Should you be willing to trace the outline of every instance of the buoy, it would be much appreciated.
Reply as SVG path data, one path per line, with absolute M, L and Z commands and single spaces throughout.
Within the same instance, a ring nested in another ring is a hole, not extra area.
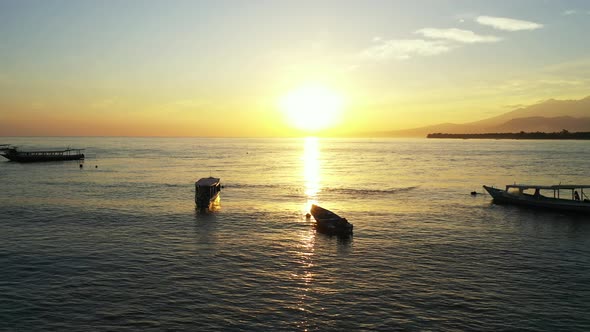
M 98 168 L 97 164 L 96 166 L 95 164 L 95 168 Z
M 306 219 L 310 219 L 311 218 L 311 214 L 309 213 L 308 213 L 304 216 L 306 216 Z
M 80 164 L 79 167 L 82 168 L 83 168 L 83 164 Z
M 472 196 L 476 196 L 478 193 L 476 191 L 472 191 L 471 194 Z

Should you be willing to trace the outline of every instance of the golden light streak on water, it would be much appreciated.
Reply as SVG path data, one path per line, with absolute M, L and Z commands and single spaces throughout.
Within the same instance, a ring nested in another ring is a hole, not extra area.
M 299 265 L 298 274 L 292 276 L 300 281 L 300 292 L 297 305 L 297 309 L 303 312 L 309 312 L 310 293 L 314 283 L 314 277 L 313 270 L 314 266 L 315 244 L 316 235 L 314 231 L 310 229 L 300 233 L 300 243 L 297 251 L 297 261 Z M 307 328 L 311 323 L 304 319 L 298 323 L 298 328 L 307 331 Z
M 306 137 L 304 141 L 303 166 L 303 170 L 305 182 L 305 193 L 307 200 L 305 211 L 309 211 L 313 203 L 317 202 L 317 195 L 321 188 L 320 181 L 321 179 L 320 174 L 321 170 L 320 163 L 320 158 L 319 141 L 317 137 Z
M 305 184 L 304 192 L 307 199 L 303 209 L 303 213 L 308 213 L 313 203 L 317 202 L 317 195 L 321 189 L 320 182 L 320 162 L 319 145 L 318 138 L 314 137 L 308 137 L 304 139 L 304 149 L 302 158 L 303 162 L 303 173 Z M 303 282 L 302 292 L 299 296 L 298 309 L 304 312 L 309 311 L 309 293 L 314 280 L 313 272 L 314 262 L 315 232 L 310 229 L 301 233 L 297 260 L 300 265 L 300 269 L 299 273 L 293 276 Z M 309 322 L 305 319 L 298 323 L 298 328 L 308 331 Z

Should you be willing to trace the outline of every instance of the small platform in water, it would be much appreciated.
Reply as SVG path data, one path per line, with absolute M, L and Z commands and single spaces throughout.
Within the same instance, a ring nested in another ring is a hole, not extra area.
M 85 149 L 70 149 L 70 148 L 62 150 L 41 150 L 21 151 L 16 147 L 12 147 L 9 145 L 4 144 L 0 146 L 0 154 L 11 161 L 20 162 L 39 162 L 58 161 L 77 160 L 81 160 L 85 158 L 84 154 L 81 152 Z

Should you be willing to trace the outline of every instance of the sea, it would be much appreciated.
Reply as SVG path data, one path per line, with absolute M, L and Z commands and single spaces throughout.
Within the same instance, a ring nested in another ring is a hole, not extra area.
M 0 160 L 0 331 L 590 331 L 590 217 L 495 204 L 481 185 L 503 186 L 515 183 L 540 184 L 590 184 L 590 141 L 303 138 L 266 139 L 220 138 L 36 137 L 2 137 L 0 143 L 14 144 L 22 149 L 85 148 L 86 160 L 24 164 Z M 346 238 L 317 233 L 306 213 L 314 202 L 348 219 L 354 226 L 353 236 Z M 211 176 L 220 178 L 223 186 L 219 200 L 209 212 L 195 210 L 195 180 Z

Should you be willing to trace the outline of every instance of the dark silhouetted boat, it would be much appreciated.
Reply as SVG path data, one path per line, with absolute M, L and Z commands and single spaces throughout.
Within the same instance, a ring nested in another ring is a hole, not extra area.
M 0 155 L 12 161 L 19 162 L 42 162 L 55 161 L 78 160 L 84 159 L 83 149 L 70 149 L 70 148 L 63 150 L 40 150 L 22 151 L 15 147 L 10 147 L 9 145 L 0 146 Z
M 353 230 L 353 225 L 347 221 L 347 219 L 339 216 L 331 211 L 314 204 L 311 207 L 310 212 L 316 221 L 315 227 L 318 231 L 326 234 L 333 235 L 347 236 L 352 234 Z
M 212 204 L 218 199 L 221 190 L 220 179 L 212 177 L 199 179 L 195 184 L 195 201 L 197 209 L 201 210 L 210 209 Z
M 590 203 L 583 189 L 589 189 L 590 185 L 554 185 L 550 186 L 514 184 L 512 185 L 507 185 L 505 190 L 495 188 L 483 185 L 483 187 L 492 197 L 494 202 L 500 204 L 510 204 L 519 205 L 542 209 L 550 209 L 571 212 L 590 214 Z M 571 192 L 571 197 L 567 198 L 561 197 L 561 191 L 566 191 L 568 197 Z M 542 195 L 542 191 L 549 192 L 549 196 Z M 525 191 L 534 190 L 532 194 Z

